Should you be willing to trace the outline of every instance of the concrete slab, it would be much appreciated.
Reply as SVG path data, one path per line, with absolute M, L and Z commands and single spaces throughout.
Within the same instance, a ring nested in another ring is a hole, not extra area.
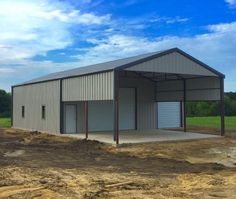
M 131 130 L 133 131 L 120 131 L 120 144 L 135 143 L 156 142 L 167 141 L 188 140 L 194 139 L 213 138 L 221 137 L 216 135 L 205 134 L 186 132 L 176 131 L 157 129 L 152 129 L 154 130 L 137 131 Z M 113 140 L 113 132 L 89 132 L 88 137 L 89 140 L 97 140 L 105 143 L 116 144 Z M 81 133 L 82 134 L 70 134 L 69 136 L 77 137 L 81 138 L 85 138 L 85 135 Z M 68 135 L 63 134 L 66 136 Z

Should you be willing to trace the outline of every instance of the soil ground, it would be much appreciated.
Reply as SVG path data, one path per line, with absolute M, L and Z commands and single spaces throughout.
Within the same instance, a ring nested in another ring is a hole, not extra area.
M 216 138 L 188 141 L 166 142 L 124 145 L 117 147 L 93 141 L 89 141 L 38 133 L 39 132 L 28 132 L 20 130 L 6 129 L 0 129 L 0 198 L 95 198 L 156 198 L 160 199 L 165 198 L 205 198 L 209 199 L 224 198 L 236 198 L 236 138 Z

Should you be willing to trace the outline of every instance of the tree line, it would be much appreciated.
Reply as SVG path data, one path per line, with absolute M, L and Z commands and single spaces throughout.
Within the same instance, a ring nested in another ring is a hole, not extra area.
M 215 102 L 211 101 L 200 101 L 198 102 L 187 102 L 186 104 L 186 108 L 187 116 L 191 117 L 196 116 L 216 116 L 220 114 L 220 102 L 216 101 Z M 225 106 L 225 115 L 228 116 L 236 116 L 236 92 L 226 92 L 224 96 Z
M 0 88 L 0 117 L 10 117 L 11 113 L 11 93 L 9 93 L 4 90 L 1 90 Z
M 214 102 L 210 101 L 210 102 L 205 101 L 201 101 L 199 102 L 187 102 L 186 106 L 187 116 L 191 117 L 194 116 L 215 116 L 219 115 L 220 111 L 220 106 L 219 102 Z M 0 89 L 0 117 L 10 117 L 11 115 L 11 93 L 9 93 L 5 91 Z M 225 101 L 225 115 L 228 116 L 236 116 L 236 92 L 226 92 L 224 97 Z

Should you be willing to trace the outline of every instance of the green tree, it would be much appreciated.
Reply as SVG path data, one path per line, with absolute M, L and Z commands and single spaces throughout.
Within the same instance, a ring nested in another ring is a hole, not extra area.
M 220 114 L 220 103 L 215 101 L 205 102 L 202 101 L 198 102 L 187 102 L 186 106 L 187 108 L 187 116 L 216 116 Z M 236 92 L 228 92 L 227 94 L 226 92 L 224 98 L 225 102 L 225 115 L 228 116 L 236 116 Z
M 0 89 L 0 117 L 9 117 L 11 114 L 11 94 L 6 92 L 6 91 Z

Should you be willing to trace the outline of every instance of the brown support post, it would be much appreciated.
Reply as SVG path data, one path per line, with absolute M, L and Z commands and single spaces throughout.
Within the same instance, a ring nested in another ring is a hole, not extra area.
M 83 108 L 85 108 L 84 113 L 85 119 L 84 117 L 85 121 L 85 137 L 87 141 L 88 137 L 88 101 L 85 101 L 84 103 L 85 107 Z
M 183 127 L 183 103 L 184 102 L 180 101 L 180 127 Z
M 114 141 L 116 141 L 117 146 L 119 143 L 119 82 L 118 71 L 115 70 L 114 73 Z
M 183 83 L 183 118 L 184 132 L 186 132 L 186 81 L 184 78 Z
M 137 88 L 135 88 L 135 129 L 136 131 L 138 127 L 137 126 Z
M 62 85 L 62 79 L 60 79 L 60 108 L 59 106 L 60 110 L 60 133 L 63 134 L 65 129 L 64 130 L 65 126 L 64 128 L 65 123 L 64 118 L 64 104 L 62 100 L 62 88 L 63 90 Z
M 225 117 L 224 119 L 225 113 L 224 98 L 224 80 L 222 77 L 220 80 L 220 103 L 221 119 L 221 136 L 224 136 L 225 134 Z
M 155 105 L 156 117 L 156 129 L 158 129 L 158 108 L 157 93 L 157 82 L 155 82 L 154 85 L 154 101 Z

